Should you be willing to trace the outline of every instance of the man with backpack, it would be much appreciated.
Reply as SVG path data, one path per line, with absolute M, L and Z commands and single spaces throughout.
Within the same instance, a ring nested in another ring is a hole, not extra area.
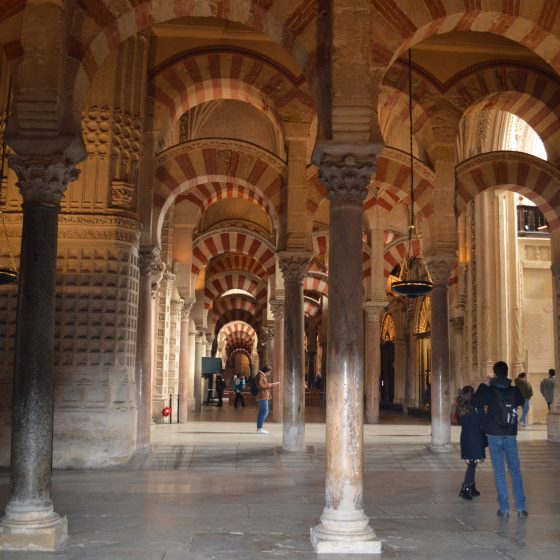
M 505 467 L 506 461 L 511 478 L 516 512 L 519 518 L 527 517 L 526 505 L 517 444 L 517 408 L 523 405 L 525 401 L 518 387 L 512 386 L 511 381 L 508 377 L 508 367 L 505 362 L 501 361 L 494 364 L 493 369 L 495 376 L 489 383 L 480 385 L 473 399 L 473 406 L 478 408 L 487 407 L 484 425 L 488 440 L 495 480 L 499 508 L 496 515 L 505 520 L 509 517 L 509 493 L 506 480 Z

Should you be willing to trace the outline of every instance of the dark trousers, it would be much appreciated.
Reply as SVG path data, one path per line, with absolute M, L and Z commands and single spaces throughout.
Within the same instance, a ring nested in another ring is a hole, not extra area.
M 474 485 L 475 481 L 475 477 L 477 461 L 469 461 L 467 465 L 467 468 L 465 473 L 464 484 L 467 485 Z
M 238 403 L 241 402 L 242 407 L 245 407 L 244 398 L 243 393 L 239 392 L 236 392 L 235 394 L 235 398 L 234 407 L 236 408 L 238 407 Z
M 217 406 L 220 407 L 224 406 L 223 405 L 223 392 L 218 392 L 218 402 Z

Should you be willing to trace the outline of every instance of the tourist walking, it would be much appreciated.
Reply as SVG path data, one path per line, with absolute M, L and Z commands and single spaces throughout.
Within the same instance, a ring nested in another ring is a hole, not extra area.
M 522 414 L 519 423 L 520 427 L 526 428 L 528 425 L 529 402 L 532 397 L 533 393 L 532 387 L 527 378 L 526 372 L 521 372 L 515 380 L 515 386 L 519 388 L 521 394 L 525 400 L 525 402 L 522 408 Z
M 222 408 L 223 404 L 223 394 L 225 389 L 226 383 L 225 381 L 220 373 L 218 373 L 216 377 L 216 391 L 218 398 L 218 402 L 217 406 Z
M 473 406 L 478 408 L 487 407 L 487 411 L 484 419 L 484 425 L 488 440 L 497 493 L 498 507 L 497 515 L 503 519 L 508 519 L 510 507 L 505 465 L 507 464 L 512 483 L 515 507 L 518 517 L 523 518 L 528 516 L 521 472 L 517 443 L 517 407 L 523 406 L 524 400 L 519 389 L 511 385 L 511 381 L 508 377 L 508 366 L 504 361 L 498 361 L 493 367 L 495 377 L 486 384 L 481 384 L 473 398 Z
M 548 374 L 548 378 L 543 379 L 540 384 L 540 391 L 546 401 L 548 406 L 548 409 L 550 412 L 552 400 L 553 402 L 555 379 L 555 369 L 549 369 Z
M 460 444 L 461 458 L 466 462 L 467 466 L 464 479 L 459 496 L 467 500 L 472 500 L 472 496 L 479 496 L 480 492 L 476 488 L 475 481 L 476 467 L 478 462 L 482 462 L 486 457 L 485 451 L 486 439 L 483 429 L 484 414 L 482 410 L 474 407 L 473 402 L 474 388 L 471 386 L 465 386 L 460 392 L 455 405 L 455 412 L 461 426 Z
M 258 406 L 257 425 L 257 433 L 266 434 L 269 432 L 264 429 L 264 423 L 269 413 L 269 402 L 271 399 L 271 389 L 273 385 L 278 384 L 278 382 L 274 383 L 270 383 L 267 376 L 270 374 L 272 368 L 268 365 L 265 365 L 257 374 L 252 382 L 256 385 L 257 391 L 256 398 Z
M 242 407 L 245 407 L 244 397 L 243 392 L 245 388 L 246 383 L 245 382 L 245 377 L 241 376 L 234 375 L 234 391 L 235 395 L 234 408 L 237 408 L 240 402 Z

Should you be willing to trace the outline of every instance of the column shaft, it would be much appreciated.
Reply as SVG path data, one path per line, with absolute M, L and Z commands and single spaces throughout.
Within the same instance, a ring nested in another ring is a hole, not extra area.
M 365 347 L 365 417 L 366 423 L 371 424 L 379 423 L 380 389 L 381 350 L 380 345 L 380 318 L 381 308 L 376 308 L 373 304 L 367 303 Z
M 363 397 L 364 393 L 362 291 L 362 207 L 372 169 L 369 165 L 357 166 L 354 158 L 347 156 L 343 165 L 327 165 L 320 170 L 320 176 L 329 189 L 330 209 L 329 253 L 329 297 L 328 356 L 326 434 L 326 462 L 325 505 L 319 525 L 311 529 L 311 540 L 316 552 L 379 552 L 381 547 L 363 510 Z
M 201 412 L 202 396 L 202 357 L 204 356 L 206 339 L 203 330 L 197 334 L 195 345 L 195 364 L 194 387 L 194 411 L 198 413 Z
M 280 382 L 280 385 L 272 391 L 272 418 L 273 422 L 282 422 L 283 418 L 283 396 L 284 374 L 284 308 L 283 303 L 276 303 L 271 306 L 274 317 L 274 341 L 272 378 L 274 382 Z
M 186 423 L 188 416 L 188 405 L 190 396 L 189 375 L 190 350 L 189 346 L 190 338 L 190 320 L 189 316 L 191 304 L 184 304 L 181 313 L 181 327 L 180 336 L 179 367 L 179 423 Z

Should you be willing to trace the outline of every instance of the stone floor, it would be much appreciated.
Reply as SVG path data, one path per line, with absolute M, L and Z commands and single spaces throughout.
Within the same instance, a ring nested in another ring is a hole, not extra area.
M 316 422 L 305 425 L 309 452 L 302 456 L 281 454 L 281 426 L 268 424 L 269 435 L 256 435 L 254 422 L 215 422 L 239 411 L 209 411 L 185 425 L 154 425 L 152 453 L 138 456 L 126 468 L 98 471 L 55 471 L 53 478 L 53 494 L 57 512 L 67 514 L 71 536 L 65 550 L 57 553 L 0 553 L 0 560 L 172 560 L 185 559 L 248 560 L 279 557 L 298 560 L 316 558 L 308 538 L 309 528 L 315 524 L 324 504 L 324 425 Z M 530 518 L 501 521 L 495 515 L 497 507 L 490 463 L 482 465 L 476 482 L 483 495 L 469 503 L 457 497 L 464 467 L 456 453 L 434 454 L 428 450 L 429 426 L 422 420 L 403 420 L 392 414 L 384 417 L 381 425 L 365 427 L 365 508 L 384 547 L 381 555 L 359 558 L 452 560 L 461 558 L 534 560 L 555 559 L 560 556 L 560 498 L 557 481 L 560 468 L 560 445 L 548 443 L 544 427 L 534 427 L 521 433 L 519 439 Z M 6 503 L 9 479 L 7 472 L 0 473 L 0 501 Z M 256 411 L 246 408 L 237 419 L 250 420 Z M 457 443 L 459 432 L 453 428 L 453 440 Z M 343 556 L 327 555 L 328 560 L 338 560 Z

